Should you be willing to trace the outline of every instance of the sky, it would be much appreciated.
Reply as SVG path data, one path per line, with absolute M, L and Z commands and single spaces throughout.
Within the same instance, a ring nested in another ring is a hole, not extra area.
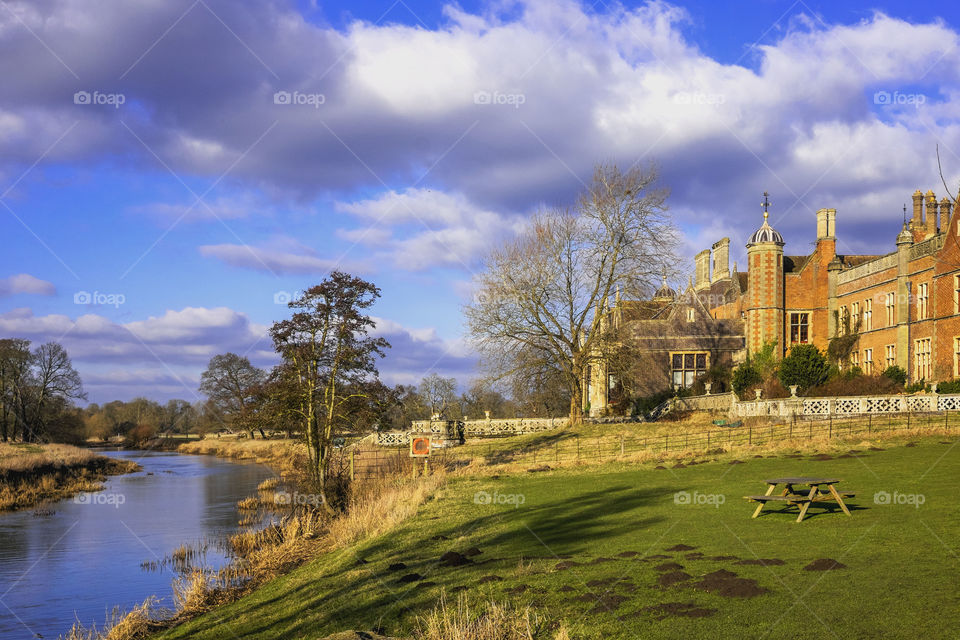
M 657 165 L 682 241 L 686 270 L 693 273 L 692 255 L 724 236 L 731 237 L 731 260 L 744 262 L 746 238 L 762 223 L 762 192 L 770 192 L 771 222 L 786 238 L 788 254 L 810 253 L 818 208 L 837 208 L 838 252 L 889 252 L 915 188 L 945 196 L 936 157 L 953 194 L 960 183 L 960 7 L 951 2 L 716 1 L 595 3 L 560 0 L 479 0 L 459 3 L 290 0 L 5 0 L 0 3 L 0 212 L 0 336 L 61 342 L 71 355 L 91 402 L 148 397 L 198 399 L 199 377 L 211 356 L 233 350 L 265 368 L 276 362 L 266 329 L 289 314 L 284 302 L 339 268 L 380 286 L 376 332 L 394 345 L 379 367 L 386 383 L 415 383 L 430 373 L 456 377 L 463 386 L 477 373 L 477 362 L 465 337 L 461 311 L 488 250 L 518 234 L 536 210 L 572 203 L 598 163 Z

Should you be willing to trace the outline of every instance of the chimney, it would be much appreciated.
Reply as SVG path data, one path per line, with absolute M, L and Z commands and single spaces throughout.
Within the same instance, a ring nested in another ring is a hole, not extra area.
M 913 215 L 911 221 L 911 229 L 915 231 L 920 230 L 923 226 L 924 223 L 923 218 L 923 194 L 918 188 L 912 196 L 913 202 Z
M 707 249 L 696 254 L 695 259 L 695 282 L 694 289 L 699 290 L 710 286 L 710 263 L 711 251 Z
M 713 252 L 713 273 L 711 282 L 715 282 L 730 277 L 729 264 L 729 253 L 730 239 L 726 237 L 713 244 L 712 248 Z
M 933 191 L 929 189 L 926 195 L 926 236 L 931 237 L 937 233 L 938 227 L 938 218 L 937 214 L 938 206 L 937 200 Z
M 826 239 L 831 239 L 835 238 L 836 209 L 824 209 L 817 210 L 816 216 L 817 220 L 817 240 Z
M 943 197 L 940 203 L 940 229 L 943 231 L 947 231 L 951 222 L 953 210 L 953 202 L 947 197 Z

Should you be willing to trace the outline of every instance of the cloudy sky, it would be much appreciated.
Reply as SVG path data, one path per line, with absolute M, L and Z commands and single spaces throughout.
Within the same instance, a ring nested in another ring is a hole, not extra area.
M 761 192 L 771 192 L 772 222 L 787 239 L 787 252 L 807 253 L 814 238 L 814 211 L 835 207 L 841 252 L 889 252 L 909 196 L 917 187 L 944 195 L 935 157 L 938 143 L 950 189 L 960 181 L 960 9 L 952 2 L 768 0 L 611 3 L 546 0 L 468 2 L 269 0 L 2 0 L 0 8 L 0 213 L 4 222 L 0 258 L 0 335 L 64 343 L 82 375 L 91 400 L 180 397 L 195 400 L 199 374 L 212 355 L 234 350 L 267 367 L 273 359 L 265 328 L 286 315 L 285 300 L 337 268 L 373 280 L 384 292 L 373 313 L 393 349 L 381 368 L 386 381 L 410 383 L 433 371 L 467 382 L 476 364 L 463 339 L 460 306 L 469 300 L 471 277 L 489 246 L 516 233 L 537 208 L 570 203 L 598 161 L 658 163 L 676 220 L 685 233 L 688 257 L 726 234 L 732 238 L 732 259 L 743 262 L 745 238 L 759 225 Z

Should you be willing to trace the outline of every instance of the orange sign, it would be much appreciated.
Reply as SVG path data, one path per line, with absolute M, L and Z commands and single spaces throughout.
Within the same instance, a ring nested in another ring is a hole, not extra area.
M 429 437 L 412 437 L 410 443 L 410 457 L 429 457 L 431 446 Z

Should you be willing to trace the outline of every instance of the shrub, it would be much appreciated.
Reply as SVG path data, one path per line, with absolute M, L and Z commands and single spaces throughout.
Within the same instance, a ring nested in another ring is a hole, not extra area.
M 887 368 L 882 375 L 892 380 L 902 386 L 906 384 L 907 374 L 905 370 L 898 366 L 894 365 Z
M 948 394 L 955 394 L 960 393 L 960 379 L 938 383 L 936 390 L 937 393 Z
M 663 402 L 676 395 L 672 389 L 667 389 L 652 395 L 635 399 L 632 410 L 632 415 L 639 416 L 646 416 Z
M 914 393 L 923 391 L 927 392 L 931 392 L 931 385 L 927 383 L 924 379 L 922 379 L 905 387 L 905 391 L 909 393 Z
M 819 397 L 877 395 L 887 395 L 897 393 L 902 390 L 902 386 L 888 377 L 881 375 L 868 376 L 864 375 L 850 378 L 839 376 L 833 377 L 823 384 L 808 390 L 805 395 Z
M 817 347 L 811 344 L 797 344 L 792 347 L 788 356 L 784 358 L 779 367 L 778 374 L 781 383 L 786 387 L 796 384 L 800 391 L 804 391 L 808 389 L 819 385 L 826 381 L 829 370 L 829 364 L 824 356 Z
M 749 360 L 741 364 L 733 371 L 731 385 L 736 394 L 743 399 L 743 394 L 750 388 L 763 382 L 763 378 L 757 369 Z

